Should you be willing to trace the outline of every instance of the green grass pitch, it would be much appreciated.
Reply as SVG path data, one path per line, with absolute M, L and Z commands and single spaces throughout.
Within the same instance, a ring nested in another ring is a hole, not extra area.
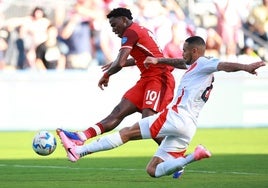
M 138 188 L 226 188 L 268 188 L 268 128 L 254 128 L 248 129 L 199 129 L 187 152 L 192 152 L 195 146 L 200 143 L 204 145 L 211 151 L 212 155 L 211 159 L 205 159 L 191 164 L 186 167 L 185 172 L 180 179 L 174 179 L 170 176 L 158 178 L 152 178 L 147 175 L 145 171 L 146 165 L 154 153 L 157 146 L 152 140 L 146 140 L 130 142 L 123 146 L 113 150 L 97 153 L 83 158 L 76 163 L 70 163 L 65 156 L 65 153 L 57 137 L 58 144 L 55 152 L 49 156 L 39 156 L 33 152 L 31 146 L 33 137 L 36 132 L 0 132 L 0 188 L 7 188 L 75 188 Z M 55 136 L 55 132 L 51 131 Z

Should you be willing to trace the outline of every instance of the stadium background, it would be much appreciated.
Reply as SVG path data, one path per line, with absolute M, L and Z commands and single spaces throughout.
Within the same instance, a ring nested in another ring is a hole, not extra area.
M 138 78 L 139 74 L 137 68 L 128 68 L 117 75 L 112 76 L 109 87 L 102 91 L 97 87 L 98 80 L 102 74 L 100 66 L 92 67 L 87 71 L 37 72 L 29 70 L 19 71 L 8 70 L 0 72 L 0 130 L 27 130 L 54 129 L 58 127 L 62 127 L 68 129 L 83 129 L 89 125 L 95 123 L 108 114 L 119 101 L 122 95 Z M 257 77 L 242 72 L 234 73 L 216 73 L 216 80 L 209 100 L 204 109 L 200 115 L 199 123 L 200 127 L 268 127 L 268 120 L 267 116 L 268 112 L 268 72 L 266 67 L 261 69 Z M 6 18 L 28 15 L 31 10 L 37 6 L 44 6 L 49 17 L 53 18 L 54 14 L 58 7 L 63 7 L 68 9 L 74 1 L 72 0 L 35 0 L 3 0 L 0 2 L 1 8 L 1 12 L 4 13 Z M 201 22 L 204 24 L 215 24 L 215 17 L 210 13 L 214 11 L 210 6 L 212 1 L 204 1 L 185 0 L 180 2 L 183 8 L 188 6 L 188 10 L 195 10 L 188 14 L 197 22 Z M 121 126 L 130 125 L 140 118 L 140 114 L 136 114 L 127 118 L 122 122 Z M 173 73 L 177 79 L 180 79 L 182 72 L 177 70 Z
M 6 72 L 0 74 L 0 112 L 1 116 L 0 121 L 0 130 L 29 130 L 52 129 L 59 127 L 70 129 L 82 129 L 91 124 L 95 123 L 107 115 L 119 101 L 123 93 L 137 80 L 138 70 L 130 68 L 123 71 L 111 77 L 109 86 L 103 91 L 97 87 L 98 80 L 102 74 L 100 67 L 95 67 L 86 72 L 65 71 L 60 73 L 56 72 L 43 73 L 33 72 Z M 267 98 L 268 94 L 268 72 L 266 67 L 258 72 L 258 76 L 251 75 L 242 72 L 234 73 L 226 73 L 220 72 L 215 74 L 215 81 L 214 88 L 208 101 L 200 115 L 199 124 L 200 127 L 268 127 L 268 102 Z M 120 126 L 130 126 L 140 118 L 140 114 L 135 114 L 125 119 Z M 180 79 L 182 72 L 178 70 L 173 73 L 177 79 Z

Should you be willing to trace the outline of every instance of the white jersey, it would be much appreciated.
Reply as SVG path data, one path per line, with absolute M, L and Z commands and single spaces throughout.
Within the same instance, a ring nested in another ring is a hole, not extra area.
M 173 100 L 172 109 L 178 112 L 187 113 L 195 122 L 199 115 L 199 113 L 208 99 L 210 92 L 213 86 L 212 83 L 214 81 L 213 72 L 216 72 L 219 61 L 219 59 L 214 58 L 200 57 L 197 61 L 190 66 L 181 79 L 180 84 Z
M 176 95 L 171 105 L 160 113 L 141 119 L 139 122 L 141 134 L 144 139 L 148 138 L 165 137 L 155 155 L 165 160 L 172 158 L 176 158 L 183 155 L 186 150 L 196 131 L 197 118 L 206 101 L 207 101 L 212 87 L 212 83 L 214 79 L 213 72 L 216 72 L 219 60 L 215 58 L 200 57 L 195 63 L 190 66 L 181 79 Z

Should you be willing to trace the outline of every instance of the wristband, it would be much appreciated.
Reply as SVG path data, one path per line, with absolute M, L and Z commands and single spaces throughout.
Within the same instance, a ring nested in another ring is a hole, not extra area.
M 106 71 L 103 75 L 104 78 L 108 79 L 110 76 Z

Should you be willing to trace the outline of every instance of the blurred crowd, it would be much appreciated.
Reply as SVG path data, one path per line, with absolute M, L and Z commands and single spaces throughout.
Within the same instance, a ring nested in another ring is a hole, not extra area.
M 143 25 L 153 31 L 166 57 L 182 57 L 182 44 L 187 37 L 194 35 L 202 36 L 207 41 L 207 50 L 206 55 L 232 60 L 236 59 L 246 63 L 260 57 L 267 61 L 268 57 L 267 51 L 268 35 L 268 0 L 262 0 L 258 1 L 254 0 L 228 0 L 210 1 L 210 6 L 205 13 L 198 15 L 194 8 L 199 7 L 196 5 L 201 5 L 202 1 L 186 0 L 182 1 L 174 0 L 68 0 L 55 0 L 55 6 L 47 6 L 43 3 L 32 7 L 29 12 L 22 16 L 7 16 L 7 12 L 2 10 L 0 14 L 0 70 L 23 70 L 27 69 L 38 70 L 64 70 L 69 69 L 86 70 L 92 66 L 100 66 L 111 62 L 115 59 L 120 47 L 120 39 L 113 33 L 106 16 L 111 9 L 118 7 L 125 7 L 131 10 L 135 21 Z M 32 5 L 36 5 L 36 1 L 32 1 Z M 47 13 L 49 7 L 49 16 Z

